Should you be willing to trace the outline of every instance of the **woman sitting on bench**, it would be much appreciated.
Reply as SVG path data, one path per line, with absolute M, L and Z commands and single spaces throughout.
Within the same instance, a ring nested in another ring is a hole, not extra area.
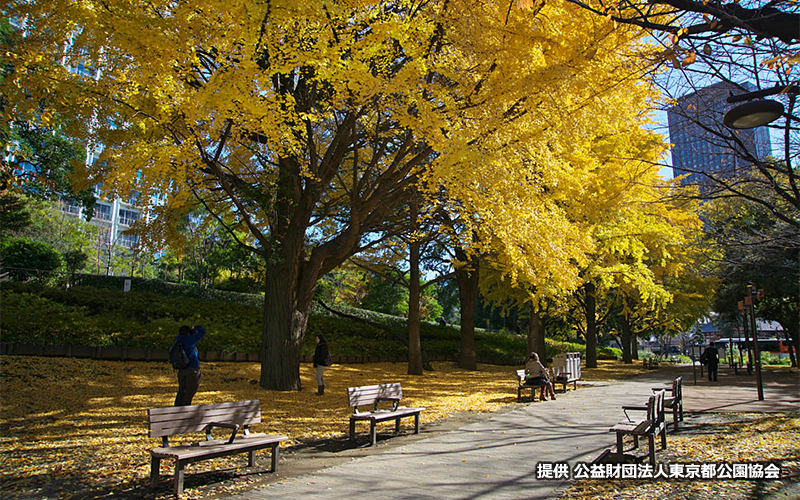
M 555 400 L 556 398 L 553 386 L 546 368 L 542 365 L 536 352 L 531 352 L 526 359 L 525 365 L 526 385 L 533 386 L 537 386 L 541 387 L 540 396 L 540 401 L 547 401 L 546 393 L 550 394 L 551 399 Z

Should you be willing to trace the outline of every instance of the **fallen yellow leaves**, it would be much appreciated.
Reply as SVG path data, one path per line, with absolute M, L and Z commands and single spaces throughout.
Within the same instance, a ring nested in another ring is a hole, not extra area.
M 783 474 L 795 476 L 788 481 L 796 481 L 800 468 L 797 458 L 800 453 L 800 417 L 796 413 L 791 415 L 727 414 L 723 416 L 709 417 L 712 421 L 703 424 L 687 435 L 670 435 L 667 451 L 659 453 L 659 462 L 754 462 L 780 460 Z M 649 481 L 587 480 L 577 482 L 564 493 L 564 497 L 573 500 L 632 500 L 668 498 L 678 500 L 712 499 L 723 500 L 744 500 L 754 498 L 790 498 L 784 494 L 778 494 L 773 497 L 767 494 L 784 486 L 787 479 L 760 483 L 743 480 L 716 480 L 699 481 L 695 480 Z
M 149 473 L 149 450 L 159 445 L 160 441 L 146 437 L 146 409 L 172 405 L 177 385 L 175 373 L 167 363 L 125 362 L 74 359 L 2 356 L 0 362 L 3 397 L 0 407 L 0 453 L 3 457 L 1 475 L 4 494 L 10 497 L 19 496 L 41 488 L 55 488 L 54 495 L 59 497 L 80 496 L 80 490 L 64 487 L 69 480 L 84 490 L 117 490 L 126 486 L 145 487 Z M 445 418 L 458 411 L 490 412 L 515 401 L 513 367 L 480 366 L 480 371 L 470 372 L 456 368 L 451 363 L 434 363 L 435 371 L 420 377 L 406 375 L 405 363 L 385 363 L 358 365 L 336 365 L 326 372 L 326 394 L 317 397 L 314 373 L 310 364 L 301 364 L 301 379 L 305 390 L 298 392 L 265 391 L 252 381 L 258 380 L 260 367 L 257 363 L 203 363 L 200 389 L 192 403 L 197 404 L 254 399 L 261 401 L 263 423 L 253 431 L 285 434 L 291 438 L 290 445 L 302 442 L 343 438 L 347 432 L 349 409 L 345 395 L 346 387 L 399 381 L 403 388 L 403 405 L 427 407 L 421 418 L 423 423 Z M 242 467 L 242 458 L 236 456 L 192 464 L 192 473 Z M 173 463 L 165 461 L 162 472 L 171 478 Z M 202 436 L 194 435 L 174 442 L 196 442 Z M 189 489 L 189 497 L 199 494 Z M 168 497 L 168 489 L 159 494 Z

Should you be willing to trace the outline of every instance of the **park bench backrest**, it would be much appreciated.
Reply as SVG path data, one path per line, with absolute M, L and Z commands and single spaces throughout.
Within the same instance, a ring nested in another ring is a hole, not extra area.
M 397 403 L 402 399 L 402 391 L 400 383 L 389 383 L 369 386 L 351 387 L 347 389 L 348 404 L 352 407 L 357 414 L 359 406 L 373 405 L 375 410 L 379 401 L 391 401 Z
M 151 438 L 172 436 L 178 434 L 204 431 L 210 423 L 221 423 L 234 424 L 244 427 L 261 422 L 260 400 L 245 401 L 213 404 L 157 408 L 148 410 L 148 422 L 149 434 Z
M 665 391 L 661 390 L 654 395 L 650 397 L 648 402 L 647 419 L 655 425 L 659 425 L 663 421 L 664 415 L 664 405 Z
M 581 375 L 581 365 L 580 367 L 581 355 L 577 352 L 570 352 L 568 353 L 560 353 L 554 357 L 552 364 L 554 375 L 563 373 L 564 371 L 569 372 L 570 379 L 580 379 Z
M 672 393 L 672 397 L 679 401 L 682 400 L 682 376 L 677 378 L 673 382 Z

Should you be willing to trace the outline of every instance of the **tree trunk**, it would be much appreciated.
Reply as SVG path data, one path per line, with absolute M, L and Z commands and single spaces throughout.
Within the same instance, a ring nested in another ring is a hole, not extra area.
M 595 298 L 596 286 L 591 282 L 584 285 L 585 300 L 584 305 L 584 310 L 586 318 L 586 368 L 597 368 L 597 336 L 596 313 L 596 296 Z
M 621 316 L 621 344 L 623 363 L 626 364 L 633 364 L 632 355 L 632 328 L 629 316 L 624 313 Z
M 298 301 L 294 293 L 298 287 L 297 266 L 293 262 L 274 265 L 268 265 L 265 296 L 264 323 L 261 350 L 261 369 L 260 384 L 262 388 L 281 391 L 301 390 L 299 367 L 299 352 L 307 325 L 310 303 L 303 304 Z
M 634 334 L 632 337 L 632 342 L 631 340 L 632 346 L 632 359 L 638 361 L 639 359 L 638 337 L 639 336 Z
M 795 323 L 788 321 L 788 325 L 782 323 L 785 338 L 787 343 L 791 365 L 793 367 L 798 367 L 798 357 L 800 357 L 800 327 Z
M 419 262 L 420 260 L 420 244 L 417 240 L 410 243 L 410 276 L 409 295 L 408 318 L 409 337 L 408 356 L 408 375 L 423 375 L 423 363 L 421 350 L 420 331 L 420 300 L 421 292 Z M 412 202 L 412 213 L 415 212 Z
M 461 312 L 461 322 L 460 327 L 461 337 L 460 350 L 457 362 L 459 367 L 469 370 L 477 370 L 477 358 L 475 348 L 475 319 L 479 279 L 479 262 L 475 259 L 468 258 L 465 252 L 456 248 L 456 256 L 464 265 L 456 269 L 456 276 L 459 288 L 459 296 Z
M 543 322 L 541 317 L 533 304 L 531 304 L 531 318 L 527 333 L 527 341 L 528 353 L 532 352 L 536 352 L 542 361 L 547 361 L 545 338 L 545 331 Z

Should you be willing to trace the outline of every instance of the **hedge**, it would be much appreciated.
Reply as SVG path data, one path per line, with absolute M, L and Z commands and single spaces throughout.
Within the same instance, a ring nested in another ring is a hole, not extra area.
M 2 289 L 3 312 L 2 337 L 4 342 L 86 345 L 143 348 L 168 348 L 181 325 L 203 324 L 209 333 L 203 341 L 203 350 L 258 353 L 261 342 L 263 319 L 263 297 L 257 295 L 222 293 L 225 298 L 217 297 L 215 292 L 206 297 L 193 296 L 187 287 L 134 278 L 135 283 L 129 292 L 122 292 L 122 278 L 117 278 L 119 286 L 107 287 L 73 286 L 66 290 L 46 287 L 33 283 L 4 283 Z M 346 313 L 380 324 L 383 328 L 335 315 L 319 307 L 313 307 L 300 354 L 313 355 L 315 334 L 324 334 L 334 355 L 344 356 L 404 357 L 408 350 L 400 339 L 407 338 L 406 319 L 369 311 L 347 308 Z M 476 330 L 476 353 L 481 358 L 522 365 L 526 354 L 526 340 L 524 336 L 509 333 Z M 458 327 L 423 322 L 421 326 L 422 349 L 430 356 L 455 358 L 460 347 L 460 331 Z M 585 347 L 575 344 L 547 341 L 547 357 L 551 358 L 559 352 L 585 352 Z M 113 280 L 102 277 L 103 285 L 113 284 Z M 160 289 L 170 290 L 168 294 L 158 293 Z

